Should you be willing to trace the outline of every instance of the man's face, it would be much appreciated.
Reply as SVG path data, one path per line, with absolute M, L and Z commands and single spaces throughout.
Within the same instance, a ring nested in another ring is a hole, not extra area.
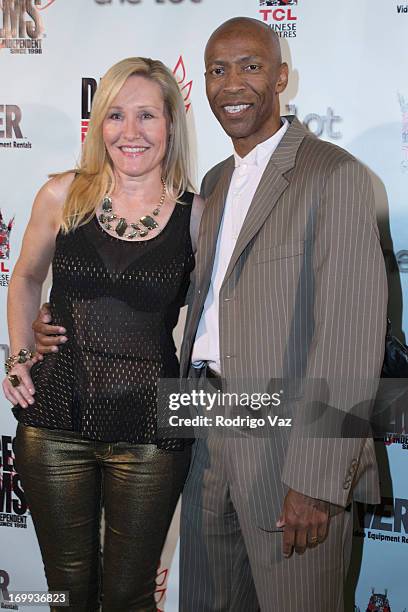
M 232 139 L 237 152 L 242 155 L 248 153 L 254 146 L 272 136 L 280 127 L 278 94 L 287 86 L 287 65 L 281 63 L 267 33 L 255 28 L 246 28 L 238 26 L 219 33 L 212 37 L 207 46 L 205 55 L 206 73 L 206 90 L 211 109 L 225 131 Z

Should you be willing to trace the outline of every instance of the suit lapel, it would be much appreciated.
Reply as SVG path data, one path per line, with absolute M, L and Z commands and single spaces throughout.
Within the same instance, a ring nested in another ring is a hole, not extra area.
M 296 118 L 290 119 L 291 124 L 268 163 L 255 193 L 234 249 L 224 280 L 228 279 L 243 251 L 262 226 L 283 193 L 289 184 L 289 180 L 284 175 L 294 167 L 298 149 L 307 132 L 301 123 Z
M 200 227 L 200 232 L 196 260 L 197 258 L 197 269 L 196 286 L 201 289 L 208 287 L 211 277 L 217 242 L 219 231 L 221 224 L 227 195 L 234 168 L 234 160 L 231 156 L 226 161 L 219 179 L 213 191 L 207 199 Z

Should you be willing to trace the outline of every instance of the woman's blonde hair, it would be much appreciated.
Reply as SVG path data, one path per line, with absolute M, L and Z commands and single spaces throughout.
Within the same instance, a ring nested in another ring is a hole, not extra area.
M 158 84 L 161 89 L 168 118 L 168 130 L 169 136 L 167 149 L 163 164 L 162 174 L 165 179 L 167 192 L 176 201 L 186 189 L 192 189 L 186 115 L 184 104 L 178 85 L 172 73 L 161 61 L 140 57 L 131 57 L 118 62 L 109 69 L 103 77 L 94 97 L 87 135 L 84 143 L 80 162 L 63 208 L 61 230 L 66 233 L 86 223 L 91 219 L 105 194 L 111 194 L 115 186 L 115 181 L 113 165 L 104 144 L 102 128 L 109 108 L 128 78 L 133 75 L 142 76 Z

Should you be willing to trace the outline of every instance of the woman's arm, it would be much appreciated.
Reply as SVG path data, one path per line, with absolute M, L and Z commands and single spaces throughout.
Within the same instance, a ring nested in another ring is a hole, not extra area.
M 34 338 L 31 325 L 40 303 L 42 285 L 47 275 L 54 251 L 56 236 L 60 227 L 62 207 L 70 185 L 73 179 L 73 175 L 66 175 L 61 177 L 56 177 L 47 182 L 39 191 L 34 202 L 30 219 L 24 236 L 20 255 L 13 272 L 8 291 L 8 321 L 11 355 L 15 355 L 23 348 L 33 349 L 34 345 Z M 34 390 L 29 372 L 33 361 L 29 361 L 25 364 L 16 364 L 9 373 L 18 375 L 22 382 L 18 386 L 13 387 L 7 377 L 3 383 L 3 387 L 6 397 L 14 404 L 19 403 L 24 407 L 33 402 L 32 397 Z

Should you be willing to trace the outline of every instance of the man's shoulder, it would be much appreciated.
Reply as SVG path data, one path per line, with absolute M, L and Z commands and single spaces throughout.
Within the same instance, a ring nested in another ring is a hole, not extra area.
M 229 156 L 229 157 L 225 159 L 218 163 L 209 170 L 208 170 L 203 179 L 201 185 L 200 193 L 202 197 L 208 197 L 209 194 L 211 194 L 221 175 L 225 167 L 225 165 L 232 162 L 233 156 Z
M 341 147 L 333 143 L 321 140 L 314 135 L 308 133 L 304 138 L 299 148 L 296 161 L 296 166 L 308 172 L 316 172 L 328 176 L 340 166 L 344 164 L 355 164 L 362 167 L 361 162 L 355 158 L 352 154 Z

